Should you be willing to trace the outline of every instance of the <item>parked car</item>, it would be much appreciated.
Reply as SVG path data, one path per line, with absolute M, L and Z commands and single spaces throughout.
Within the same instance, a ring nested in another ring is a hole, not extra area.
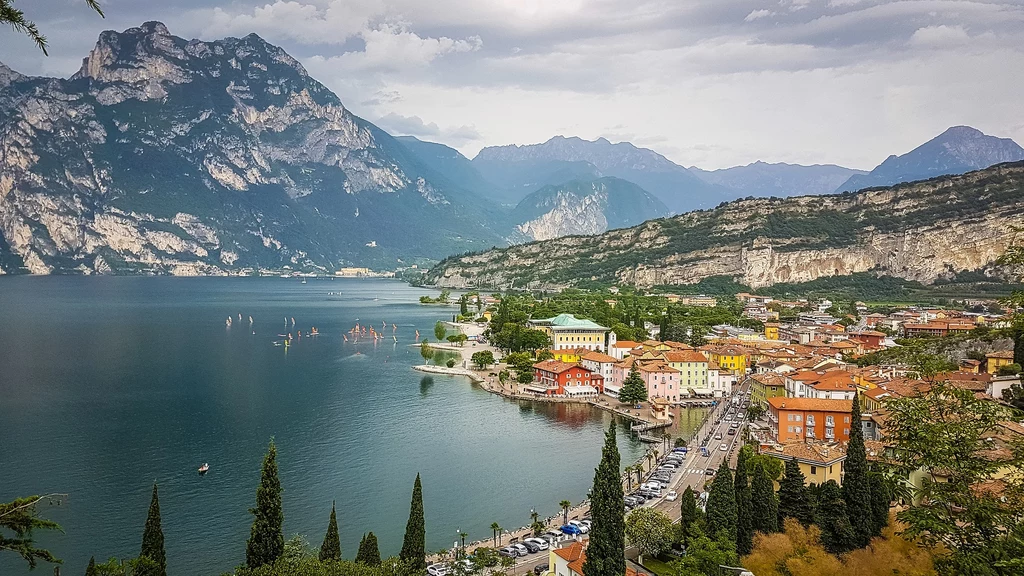
M 560 529 L 564 534 L 571 535 L 581 535 L 582 531 L 576 526 L 569 524 L 567 524 L 560 527 Z
M 707 468 L 705 471 L 706 475 L 710 476 L 714 476 L 716 472 L 715 469 L 711 468 Z
M 549 570 L 549 564 L 540 564 L 533 569 L 535 576 L 539 576 L 543 574 Z
M 525 547 L 529 553 L 536 553 L 541 551 L 540 546 L 533 542 L 529 539 L 524 539 L 519 545 Z
M 524 556 L 528 555 L 531 551 L 525 545 L 518 543 L 509 545 L 518 552 L 520 556 Z
M 562 536 L 561 532 L 553 531 L 549 531 L 538 536 L 551 544 L 555 543 L 560 536 Z
M 720 451 L 727 451 L 727 445 L 723 443 L 723 444 L 720 445 Z
M 729 429 L 728 434 L 731 435 L 735 435 L 736 433 L 736 429 Z
M 584 534 L 588 533 L 590 531 L 589 526 L 578 520 L 570 520 L 568 524 L 575 526 Z
M 503 556 L 515 559 L 515 558 L 519 556 L 518 551 L 511 547 L 504 547 L 499 550 L 499 555 Z
M 665 499 L 669 501 L 674 501 L 676 500 L 678 496 L 677 492 L 673 490 L 674 491 L 670 491 L 666 494 Z
M 545 540 L 539 537 L 535 537 L 531 538 L 527 538 L 524 542 L 525 543 L 529 542 L 537 546 L 541 550 L 545 550 L 549 549 L 549 543 Z
M 431 576 L 447 576 L 448 572 L 448 567 L 442 564 L 433 564 L 427 567 L 427 573 Z

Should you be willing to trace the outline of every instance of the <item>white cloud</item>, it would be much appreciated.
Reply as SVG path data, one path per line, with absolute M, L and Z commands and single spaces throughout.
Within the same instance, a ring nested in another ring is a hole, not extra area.
M 745 22 L 752 22 L 759 19 L 771 16 L 775 14 L 774 12 L 766 9 L 758 9 L 750 12 L 744 19 Z
M 935 48 L 947 48 L 965 45 L 970 41 L 970 37 L 963 27 L 959 25 L 949 26 L 945 25 L 922 27 L 914 32 L 909 41 L 910 45 Z
M 375 120 L 375 124 L 392 134 L 400 136 L 404 135 L 413 136 L 427 140 L 439 140 L 454 146 L 463 146 L 470 142 L 481 140 L 481 136 L 474 126 L 466 125 L 442 128 L 433 122 L 426 123 L 418 116 L 404 116 L 394 113 L 390 113 Z
M 367 29 L 372 21 L 385 13 L 384 0 L 331 0 L 325 7 L 291 0 L 277 0 L 273 3 L 238 12 L 230 12 L 220 7 L 214 8 L 203 31 L 203 37 L 218 37 L 228 35 L 243 35 L 253 32 L 275 39 L 286 39 L 303 44 L 343 44 L 350 38 Z

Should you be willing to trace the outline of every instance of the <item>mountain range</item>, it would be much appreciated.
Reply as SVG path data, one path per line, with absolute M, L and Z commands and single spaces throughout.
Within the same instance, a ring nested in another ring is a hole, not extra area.
M 67 79 L 26 76 L 0 65 L 0 273 L 111 273 L 212 274 L 287 270 L 328 271 L 344 265 L 385 269 L 434 262 L 451 254 L 563 236 L 595 234 L 690 210 L 708 211 L 737 198 L 818 194 L 966 171 L 1024 157 L 1019 145 L 957 126 L 903 156 L 893 156 L 869 173 L 831 165 L 754 164 L 712 171 L 682 167 L 655 151 L 624 142 L 556 136 L 540 144 L 487 147 L 471 159 L 445 145 L 387 133 L 349 111 L 335 94 L 310 76 L 296 59 L 256 35 L 212 41 L 188 40 L 174 36 L 158 21 L 121 31 L 104 31 L 76 74 Z
M 642 287 L 693 284 L 710 277 L 727 277 L 754 288 L 787 282 L 804 282 L 826 277 L 868 272 L 928 283 L 954 277 L 958 272 L 982 270 L 992 266 L 1013 240 L 1012 227 L 1024 225 L 1024 162 L 1001 164 L 978 171 L 850 193 L 779 198 L 754 198 L 727 202 L 712 209 L 647 221 L 634 227 L 588 236 L 573 236 L 451 257 L 429 270 L 425 282 L 452 288 L 480 287 L 505 289 L 511 286 L 549 290 L 594 284 L 622 284 Z

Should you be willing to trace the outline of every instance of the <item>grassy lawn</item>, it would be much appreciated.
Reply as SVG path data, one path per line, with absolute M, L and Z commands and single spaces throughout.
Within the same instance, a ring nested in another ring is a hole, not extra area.
M 664 554 L 663 554 L 656 558 L 648 557 L 644 558 L 643 566 L 654 573 L 658 576 L 671 576 L 674 572 L 668 567 L 668 563 L 677 558 Z

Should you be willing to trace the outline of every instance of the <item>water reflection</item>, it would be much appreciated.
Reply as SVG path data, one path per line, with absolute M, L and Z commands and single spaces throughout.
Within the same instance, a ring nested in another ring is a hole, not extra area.
M 429 390 L 433 387 L 434 383 L 434 378 L 431 376 L 423 376 L 420 381 L 420 391 L 422 395 L 426 395 Z

